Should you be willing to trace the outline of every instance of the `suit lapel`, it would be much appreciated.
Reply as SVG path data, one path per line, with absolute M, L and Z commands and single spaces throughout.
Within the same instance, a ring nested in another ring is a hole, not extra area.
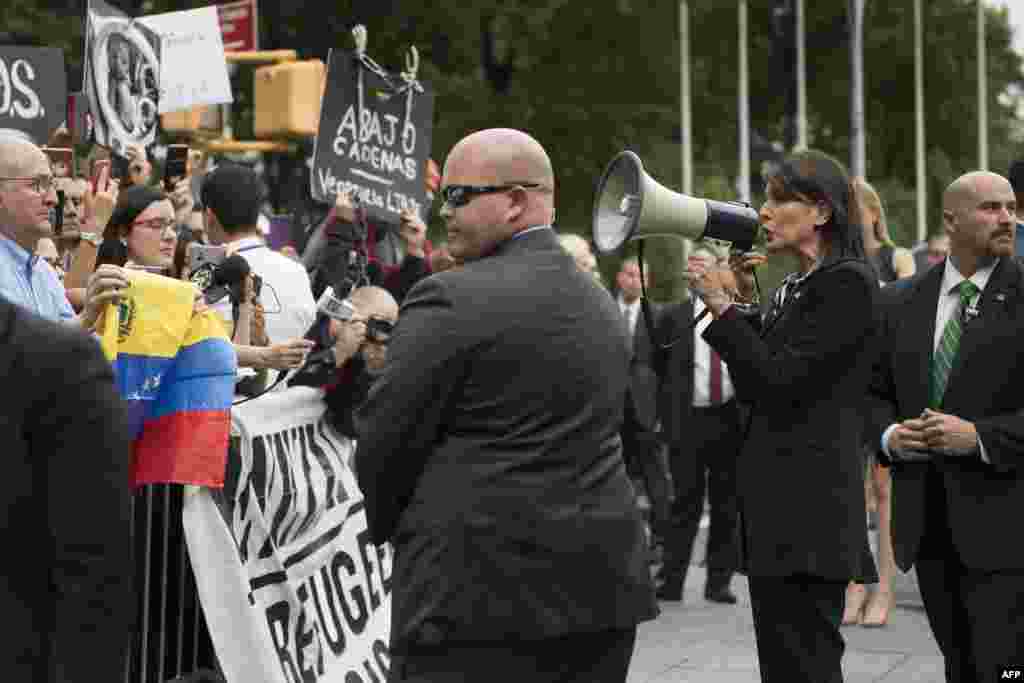
M 946 396 L 953 395 L 952 389 L 970 375 L 969 371 L 972 358 L 977 358 L 979 350 L 991 348 L 985 344 L 994 337 L 994 333 L 1007 321 L 1007 311 L 1011 309 L 1020 295 L 1019 288 L 1020 272 L 1015 260 L 1011 258 L 1002 258 L 996 266 L 982 294 L 977 306 L 979 313 L 975 319 L 968 323 L 962 335 L 959 349 L 951 370 L 946 392 Z
M 901 317 L 896 323 L 901 327 L 901 338 L 908 342 L 903 348 L 904 362 L 897 361 L 893 372 L 904 372 L 909 374 L 904 381 L 897 381 L 896 386 L 905 387 L 907 392 L 901 399 L 903 404 L 909 406 L 914 418 L 929 405 L 930 396 L 931 366 L 936 328 L 936 315 L 945 265 L 941 264 L 930 269 L 918 283 L 910 296 L 910 306 L 901 306 L 894 312 Z

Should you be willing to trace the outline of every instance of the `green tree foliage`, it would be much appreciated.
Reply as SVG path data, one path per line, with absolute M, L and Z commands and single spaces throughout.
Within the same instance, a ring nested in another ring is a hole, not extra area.
M 454 142 L 472 129 L 510 125 L 532 132 L 550 151 L 558 178 L 558 228 L 589 235 L 594 187 L 604 166 L 619 150 L 631 148 L 641 156 L 649 173 L 669 188 L 680 189 L 678 2 L 627 0 L 482 0 L 454 4 L 447 0 L 343 0 L 328 5 L 307 0 L 263 1 L 260 6 L 261 48 L 298 48 L 301 57 L 326 59 L 330 48 L 351 49 L 350 29 L 358 23 L 368 26 L 370 55 L 387 68 L 400 70 L 407 46 L 415 43 L 422 57 L 420 75 L 437 93 L 433 156 L 440 162 Z M 889 209 L 891 230 L 899 243 L 911 243 L 914 230 L 914 141 L 912 0 L 867 0 L 864 32 L 868 176 L 881 190 Z M 925 64 L 930 226 L 939 227 L 939 196 L 949 179 L 977 165 L 977 123 L 975 31 L 976 0 L 931 0 L 925 3 Z M 737 11 L 735 1 L 690 0 L 695 192 L 718 199 L 735 199 L 737 166 Z M 850 157 L 849 49 L 846 2 L 806 2 L 809 129 L 811 144 L 844 160 Z M 0 4 L 0 22 L 8 41 L 64 47 L 72 86 L 80 82 L 84 3 L 77 0 L 6 0 Z M 1009 90 L 1021 93 L 1021 57 L 1011 50 L 1011 29 L 1004 9 L 988 9 L 989 131 L 991 168 L 1003 172 L 1015 155 L 1016 101 L 1003 95 Z M 773 0 L 749 0 L 751 124 L 756 135 L 768 141 L 782 141 L 785 82 L 772 42 Z M 665 300 L 681 294 L 682 253 L 678 246 L 659 239 L 644 251 L 654 270 L 654 295 Z M 237 94 L 235 121 L 239 138 L 251 132 L 251 69 L 239 69 L 232 81 Z M 189 9 L 206 5 L 206 0 L 108 0 L 133 14 Z M 601 257 L 603 273 L 610 279 L 619 264 L 619 257 Z M 435 219 L 431 234 L 438 238 L 444 232 Z

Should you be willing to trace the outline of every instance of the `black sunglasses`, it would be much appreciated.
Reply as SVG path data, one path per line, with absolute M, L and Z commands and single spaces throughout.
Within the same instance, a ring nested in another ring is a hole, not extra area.
M 390 321 L 376 318 L 370 318 L 366 323 L 367 339 L 379 344 L 384 345 L 389 342 L 394 326 Z
M 467 185 L 449 185 L 440 189 L 439 194 L 443 202 L 452 207 L 460 207 L 466 205 L 474 198 L 481 195 L 505 192 L 516 188 L 533 189 L 543 187 L 537 183 L 510 183 L 502 185 L 481 186 Z

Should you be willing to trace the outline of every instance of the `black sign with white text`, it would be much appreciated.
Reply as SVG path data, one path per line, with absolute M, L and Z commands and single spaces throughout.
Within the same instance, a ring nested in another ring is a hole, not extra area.
M 58 48 L 48 48 L 0 46 L 0 129 L 14 129 L 25 133 L 41 146 L 46 144 L 51 134 L 63 123 L 66 116 L 66 79 L 63 51 Z
M 363 66 L 351 51 L 331 50 L 311 176 L 312 197 L 331 204 L 339 193 L 353 190 L 360 197 L 369 217 L 398 224 L 399 213 L 406 208 L 411 208 L 424 218 L 428 207 L 424 177 L 431 146 L 434 95 L 428 84 L 419 84 L 422 90 L 414 88 L 411 96 L 402 88 L 407 85 L 400 75 L 388 74 L 387 79 Z M 359 69 L 363 72 L 362 104 L 360 108 L 358 81 Z

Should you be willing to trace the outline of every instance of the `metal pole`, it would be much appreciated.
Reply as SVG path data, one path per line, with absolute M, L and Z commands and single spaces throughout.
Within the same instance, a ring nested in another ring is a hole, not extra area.
M 681 0 L 680 7 L 681 91 L 681 130 L 682 192 L 689 195 L 693 195 L 693 164 L 692 141 L 692 111 L 690 74 L 689 13 L 688 0 Z
M 977 0 L 977 53 L 978 75 L 978 142 L 979 170 L 988 170 L 989 165 L 988 142 L 987 76 L 986 29 L 985 7 L 983 0 Z
M 864 0 L 850 0 L 849 6 L 851 33 L 851 67 L 852 73 L 851 112 L 851 171 L 854 176 L 866 177 L 866 158 L 864 102 L 863 41 L 863 26 Z
M 804 0 L 796 0 L 796 32 L 797 104 L 797 132 L 796 149 L 800 150 L 808 148 L 806 74 L 806 65 L 805 4 Z
M 917 236 L 918 242 L 923 242 L 927 236 L 927 194 L 925 160 L 925 144 L 924 93 L 923 70 L 923 24 L 921 0 L 914 0 L 915 85 L 916 143 L 917 228 Z
M 750 192 L 750 135 L 748 52 L 748 42 L 747 37 L 748 31 L 747 4 L 746 0 L 738 0 L 739 71 L 739 174 L 738 189 L 741 201 L 749 203 L 751 199 Z

